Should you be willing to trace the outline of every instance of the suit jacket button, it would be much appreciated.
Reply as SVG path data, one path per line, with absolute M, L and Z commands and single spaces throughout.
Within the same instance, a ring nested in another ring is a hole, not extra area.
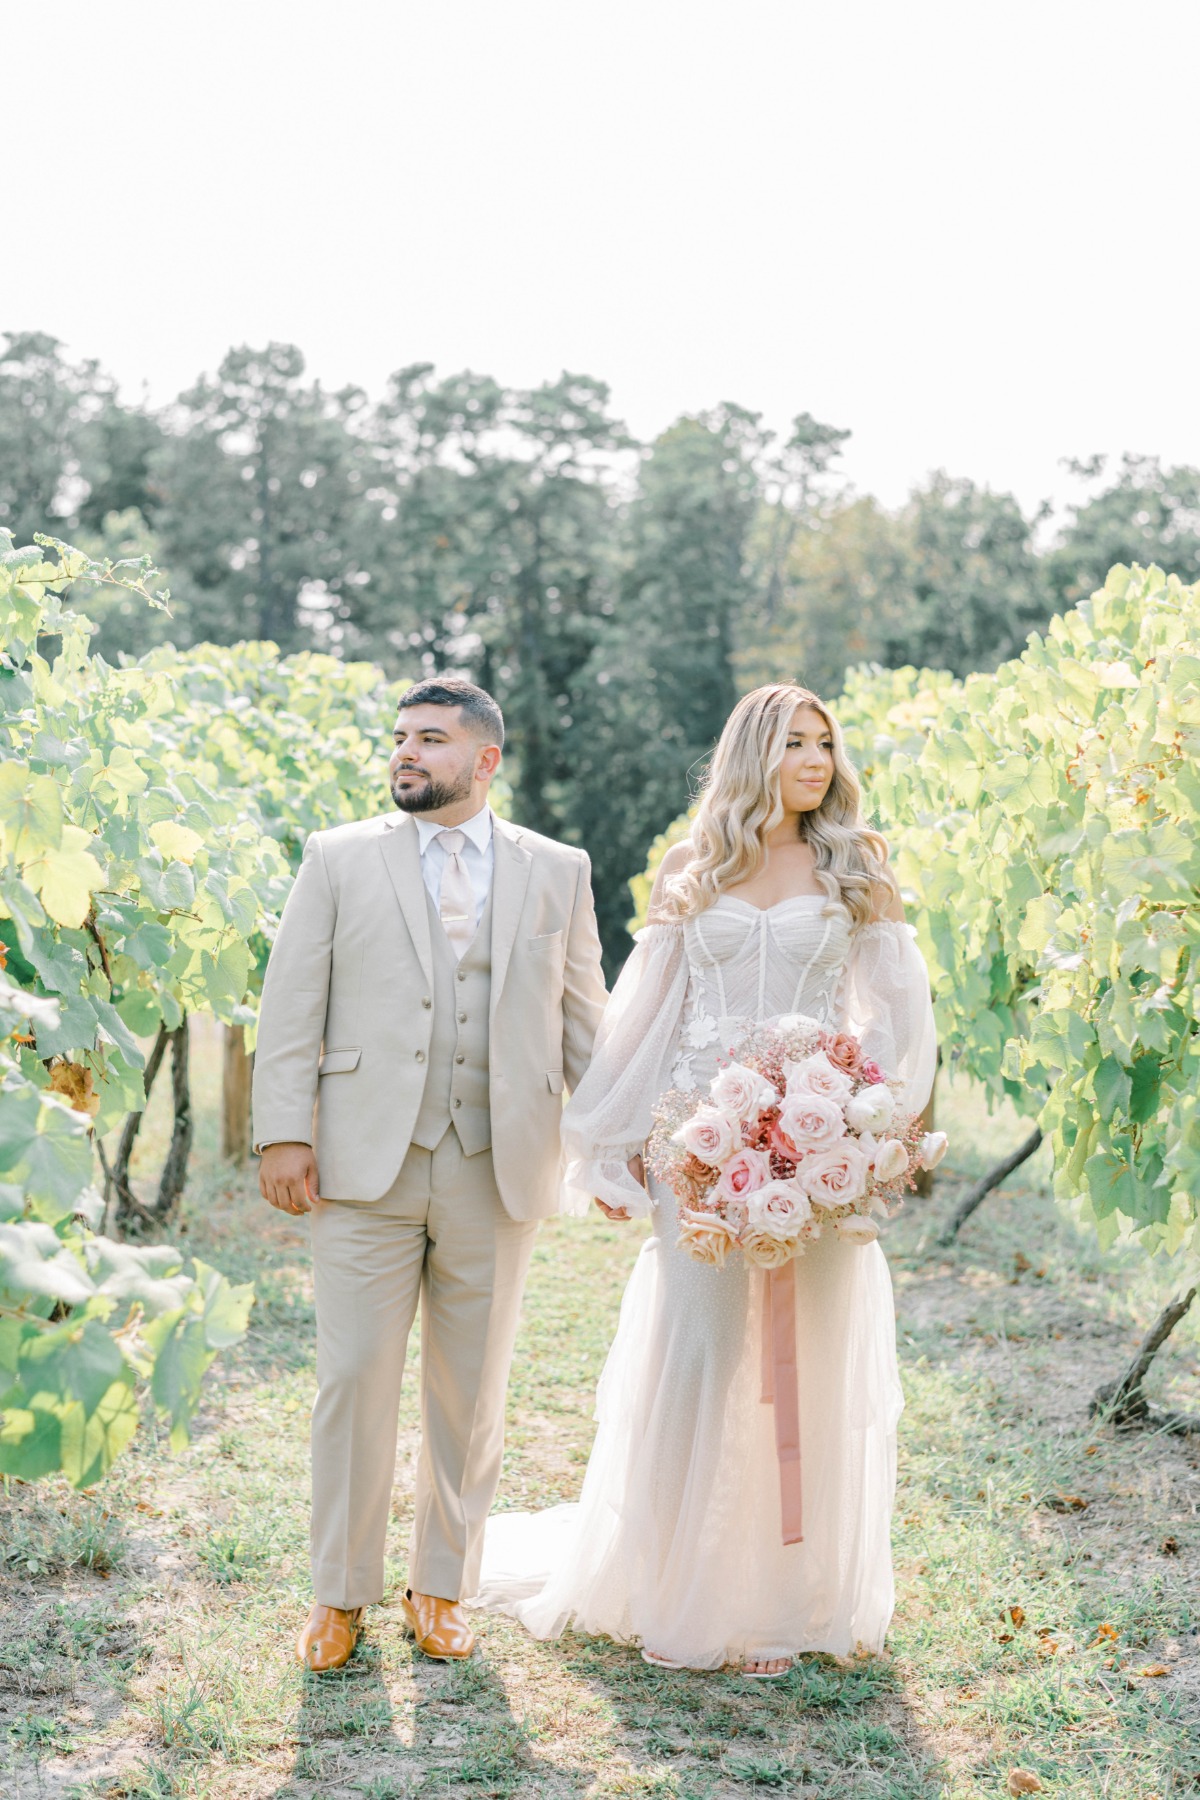
M 460 1108 L 462 1103 L 460 1098 L 455 1098 L 453 1102 L 454 1109 Z
M 415 1059 L 419 1062 L 425 1062 L 425 1052 L 422 1050 L 418 1050 L 415 1054 Z
M 456 971 L 456 977 L 459 982 L 465 981 L 466 977 L 465 972 L 461 971 Z
M 467 1022 L 467 1015 L 463 1012 L 460 1011 L 457 1015 L 458 1022 L 461 1024 Z
M 455 1057 L 455 1063 L 462 1065 L 465 1061 L 465 1055 L 462 1053 L 457 1053 Z
M 432 1001 L 430 997 L 423 997 L 422 1003 L 423 1008 L 428 1009 L 432 1007 Z

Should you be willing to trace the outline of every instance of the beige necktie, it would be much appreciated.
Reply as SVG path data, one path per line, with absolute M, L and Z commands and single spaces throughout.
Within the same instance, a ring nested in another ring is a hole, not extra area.
M 455 952 L 456 961 L 461 960 L 475 935 L 475 896 L 470 877 L 461 854 L 466 842 L 465 834 L 456 828 L 441 831 L 440 841 L 446 855 L 441 881 L 439 899 L 439 913 L 443 926 Z

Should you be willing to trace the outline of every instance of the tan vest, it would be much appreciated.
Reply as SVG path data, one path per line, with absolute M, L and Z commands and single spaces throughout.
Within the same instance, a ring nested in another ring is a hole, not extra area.
M 422 1102 L 411 1140 L 423 1148 L 434 1150 L 452 1124 L 467 1155 L 476 1155 L 491 1146 L 489 1087 L 489 1033 L 492 899 L 490 893 L 474 939 L 459 963 L 426 889 L 434 975 L 432 1033 Z

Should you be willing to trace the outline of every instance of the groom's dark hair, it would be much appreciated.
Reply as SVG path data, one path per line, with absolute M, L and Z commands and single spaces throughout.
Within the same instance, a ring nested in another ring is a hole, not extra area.
M 482 740 L 503 748 L 505 731 L 502 713 L 494 698 L 483 689 L 459 677 L 433 677 L 415 684 L 403 693 L 398 704 L 398 712 L 412 706 L 425 704 L 460 708 L 464 719 Z

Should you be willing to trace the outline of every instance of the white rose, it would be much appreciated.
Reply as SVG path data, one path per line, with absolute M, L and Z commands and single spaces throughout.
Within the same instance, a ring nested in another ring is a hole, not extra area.
M 720 1168 L 742 1145 L 740 1120 L 723 1109 L 702 1104 L 674 1135 L 674 1140 L 708 1166 Z
M 903 1143 L 897 1139 L 889 1139 L 879 1146 L 874 1156 L 874 1171 L 876 1179 L 881 1183 L 886 1184 L 897 1180 L 909 1167 L 909 1154 Z
M 800 1236 L 804 1226 L 811 1217 L 812 1209 L 808 1196 L 793 1180 L 769 1182 L 746 1197 L 747 1219 L 746 1232 L 751 1235 L 773 1237 L 782 1241 L 791 1241 Z
M 757 1071 L 741 1063 L 732 1062 L 715 1076 L 710 1085 L 710 1096 L 715 1106 L 736 1116 L 739 1120 L 753 1122 L 765 1111 L 777 1105 L 778 1097 L 774 1085 Z
M 895 1100 L 889 1088 L 881 1083 L 862 1088 L 849 1099 L 845 1107 L 845 1116 L 848 1127 L 855 1132 L 877 1134 L 883 1131 L 891 1121 L 895 1110 Z
M 805 1091 L 788 1095 L 782 1105 L 776 1129 L 792 1144 L 799 1155 L 825 1147 L 845 1135 L 846 1127 L 841 1107 L 836 1101 Z
M 846 1102 L 854 1091 L 852 1078 L 834 1065 L 823 1051 L 818 1051 L 798 1062 L 788 1064 L 786 1069 L 788 1097 L 803 1092 L 835 1101 L 840 1106 Z
M 865 1244 L 878 1238 L 880 1234 L 878 1225 L 870 1219 L 856 1213 L 834 1220 L 835 1230 L 840 1238 L 853 1243 Z
M 868 1158 L 853 1138 L 847 1136 L 830 1147 L 810 1154 L 797 1168 L 797 1178 L 815 1206 L 834 1208 L 854 1203 L 865 1193 L 870 1169 Z
M 920 1166 L 928 1170 L 935 1169 L 945 1155 L 948 1147 L 947 1133 L 938 1131 L 925 1134 L 922 1140 L 918 1155 Z

